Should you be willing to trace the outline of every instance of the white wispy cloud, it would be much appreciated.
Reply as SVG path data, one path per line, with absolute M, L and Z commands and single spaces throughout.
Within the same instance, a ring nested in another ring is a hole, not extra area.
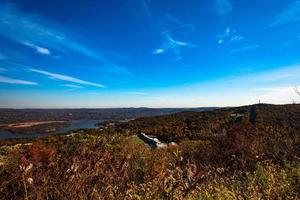
M 228 0 L 216 0 L 216 6 L 217 12 L 221 15 L 226 15 L 232 12 L 233 8 L 231 2 Z
M 153 52 L 153 54 L 161 54 L 165 52 L 165 50 L 163 49 L 158 48 L 160 49 L 155 49 Z
M 164 53 L 167 51 L 172 51 L 174 55 L 175 55 L 177 59 L 181 59 L 181 47 L 195 47 L 197 46 L 191 43 L 186 42 L 177 40 L 173 38 L 169 31 L 167 31 L 163 33 L 163 43 L 162 48 L 155 49 L 153 52 L 153 54 L 159 54 Z
M 244 37 L 239 35 L 235 35 L 231 37 L 230 40 L 233 41 L 240 41 L 244 39 Z
M 227 27 L 224 32 L 218 35 L 217 38 L 218 44 L 223 44 L 225 40 L 226 40 L 232 35 L 232 31 L 230 27 Z
M 286 8 L 278 15 L 277 16 L 273 23 L 270 24 L 271 27 L 274 26 L 291 22 L 300 21 L 300 1 L 298 0 L 296 1 L 294 1 L 287 6 L 289 7 Z
M 49 71 L 40 70 L 32 68 L 31 67 L 30 71 L 41 74 L 45 75 L 49 78 L 58 80 L 70 82 L 79 84 L 93 86 L 101 88 L 105 88 L 105 86 L 101 84 L 85 81 L 80 79 L 65 75 L 55 73 L 47 72 Z
M 226 41 L 234 42 L 241 41 L 245 39 L 244 36 L 238 35 L 236 30 L 234 30 L 229 27 L 227 27 L 224 32 L 220 34 L 217 36 L 217 40 L 218 44 L 222 44 Z
M 83 87 L 78 85 L 70 84 L 63 84 L 62 86 L 71 88 L 76 89 L 82 89 Z
M 225 36 L 229 36 L 231 32 L 231 28 L 229 27 L 227 27 L 225 31 Z
M 107 61 L 105 57 L 100 53 L 90 49 L 66 36 L 64 33 L 65 32 L 63 28 L 53 22 L 49 22 L 42 17 L 37 15 L 26 13 L 22 11 L 12 4 L 8 3 L 0 3 L 0 35 L 21 44 L 25 41 L 30 41 L 34 44 L 40 44 L 34 48 L 41 53 L 47 54 L 49 52 L 44 48 L 40 46 L 45 46 L 49 48 L 63 53 L 71 51 L 93 58 L 102 60 Z
M 24 45 L 29 47 L 35 49 L 37 53 L 45 55 L 50 55 L 50 50 L 46 48 L 42 47 L 39 46 L 35 44 L 28 41 L 24 41 L 23 43 Z
M 189 43 L 185 42 L 172 39 L 171 42 L 172 42 L 177 45 L 180 46 L 197 47 L 196 46 L 196 45 Z
M 24 45 L 24 41 L 31 41 L 26 44 L 35 49 L 39 53 L 48 55 L 53 53 L 50 51 L 54 51 L 61 55 L 55 55 L 51 58 L 60 58 L 65 54 L 76 53 L 90 58 L 99 60 L 104 69 L 102 70 L 108 73 L 129 74 L 128 69 L 122 66 L 115 64 L 113 60 L 103 54 L 104 51 L 98 47 L 97 50 L 87 47 L 80 42 L 71 38 L 67 33 L 71 32 L 54 21 L 49 21 L 39 15 L 32 13 L 24 12 L 13 4 L 9 3 L 0 3 L 0 36 L 4 37 L 22 45 Z M 0 60 L 6 58 L 0 55 Z
M 0 76 L 0 83 L 12 84 L 27 85 L 38 85 L 38 83 L 30 81 L 24 80 L 15 79 L 3 76 Z

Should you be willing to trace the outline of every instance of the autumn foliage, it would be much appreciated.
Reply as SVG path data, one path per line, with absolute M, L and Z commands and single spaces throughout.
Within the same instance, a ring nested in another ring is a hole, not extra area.
M 246 111 L 241 119 L 239 115 L 231 115 L 231 110 L 220 111 L 202 114 L 187 113 L 171 115 L 171 120 L 167 116 L 157 117 L 165 121 L 156 123 L 156 119 L 149 119 L 149 123 L 143 119 L 113 129 L 117 132 L 112 134 L 111 131 L 86 131 L 86 133 L 69 136 L 60 136 L 37 139 L 32 143 L 14 146 L 7 146 L 3 145 L 0 149 L 1 155 L 5 155 L 7 159 L 5 163 L 0 166 L 0 199 L 127 199 L 255 199 L 300 199 L 300 140 L 298 116 L 299 110 L 288 112 L 289 108 L 274 108 L 258 105 L 255 121 L 250 121 L 250 116 L 246 117 L 248 108 L 240 108 Z M 140 130 L 156 130 L 155 134 L 166 140 L 176 140 L 177 145 L 159 149 L 152 149 L 135 135 L 141 122 Z M 205 121 L 206 117 L 217 121 Z M 207 132 L 208 128 L 212 130 Z

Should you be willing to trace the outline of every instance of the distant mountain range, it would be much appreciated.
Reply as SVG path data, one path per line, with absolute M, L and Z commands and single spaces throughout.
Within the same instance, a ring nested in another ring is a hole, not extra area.
M 142 107 L 140 108 L 114 108 L 92 109 L 0 109 L 0 124 L 6 123 L 10 123 L 30 121 L 36 121 L 59 120 L 80 120 L 85 119 L 108 120 L 113 120 L 134 119 L 142 117 L 165 115 L 179 112 L 188 111 L 192 111 L 196 112 L 212 110 L 216 109 L 218 107 L 210 107 L 188 108 L 148 108 Z

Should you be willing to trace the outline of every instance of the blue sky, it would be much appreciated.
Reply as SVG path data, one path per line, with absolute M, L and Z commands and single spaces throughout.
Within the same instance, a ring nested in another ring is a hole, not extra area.
M 228 0 L 192 0 L 188 1 L 172 0 L 120 0 L 100 1 L 92 0 L 82 1 L 32 0 L 28 1 L 15 0 L 11 1 L 0 1 L 0 107 L 18 108 L 111 107 L 189 107 L 212 106 L 234 106 L 261 102 L 278 104 L 300 102 L 300 98 L 294 91 L 294 87 L 300 84 L 300 0 L 254 0 L 250 1 Z

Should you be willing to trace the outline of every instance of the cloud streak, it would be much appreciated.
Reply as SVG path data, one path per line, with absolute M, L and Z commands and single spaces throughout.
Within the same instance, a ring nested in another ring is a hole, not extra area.
M 244 37 L 239 35 L 235 35 L 231 37 L 230 40 L 231 41 L 240 41 L 244 39 Z
M 55 73 L 47 72 L 49 71 L 40 70 L 32 68 L 31 67 L 30 71 L 44 75 L 45 75 L 49 78 L 57 80 L 65 81 L 73 83 L 75 83 L 79 84 L 92 86 L 101 88 L 105 88 L 105 86 L 101 84 L 85 81 L 80 79 L 65 75 Z
M 233 30 L 229 27 L 227 27 L 223 33 L 217 36 L 217 40 L 218 44 L 222 44 L 226 41 L 235 42 L 241 41 L 245 39 L 243 36 L 239 35 L 238 35 L 236 30 Z
M 155 49 L 153 52 L 153 54 L 160 54 L 164 53 L 168 51 L 172 51 L 173 53 L 177 58 L 177 59 L 181 59 L 182 58 L 181 53 L 181 47 L 196 47 L 196 45 L 187 42 L 176 40 L 174 39 L 168 31 L 167 31 L 163 33 L 163 43 L 162 48 Z
M 72 84 L 64 84 L 61 86 L 68 87 L 74 89 L 81 89 L 84 87 Z
M 37 53 L 44 55 L 50 55 L 50 50 L 46 48 L 42 47 L 39 46 L 30 42 L 26 41 L 22 43 L 24 44 L 24 45 L 29 47 L 35 49 Z
M 0 35 L 10 39 L 20 44 L 24 44 L 24 41 L 31 41 L 32 45 L 26 45 L 36 49 L 39 53 L 46 54 L 51 53 L 44 48 L 40 46 L 46 46 L 57 51 L 64 53 L 71 51 L 76 52 L 85 56 L 106 61 L 106 59 L 100 52 L 96 52 L 73 40 L 66 36 L 62 28 L 52 22 L 51 23 L 39 16 L 35 15 L 31 15 L 23 12 L 17 8 L 13 4 L 7 3 L 0 3 Z
M 61 55 L 54 55 L 53 58 L 59 58 L 63 55 L 71 55 L 76 54 L 100 61 L 101 65 L 104 66 L 102 71 L 109 73 L 111 73 L 109 69 L 113 69 L 112 73 L 124 74 L 129 74 L 128 69 L 118 65 L 112 60 L 103 54 L 103 50 L 99 49 L 95 50 L 85 46 L 78 41 L 76 41 L 66 34 L 66 32 L 70 32 L 63 27 L 52 21 L 51 22 L 42 17 L 42 16 L 26 13 L 19 9 L 11 3 L 0 3 L 0 35 L 21 45 L 25 45 L 36 50 L 37 53 L 44 55 L 48 55 L 52 54 L 52 51 Z M 0 61 L 7 58 L 0 54 Z
M 271 27 L 287 23 L 291 22 L 300 21 L 300 1 L 298 0 L 299 1 L 295 1 L 289 4 L 288 7 L 284 10 L 278 15 L 277 16 L 274 22 L 270 25 Z
M 0 83 L 12 84 L 25 85 L 38 85 L 38 83 L 30 81 L 15 79 L 3 76 L 0 76 Z
M 165 52 L 165 50 L 163 49 L 158 48 L 160 49 L 155 49 L 153 52 L 153 54 L 161 54 Z

